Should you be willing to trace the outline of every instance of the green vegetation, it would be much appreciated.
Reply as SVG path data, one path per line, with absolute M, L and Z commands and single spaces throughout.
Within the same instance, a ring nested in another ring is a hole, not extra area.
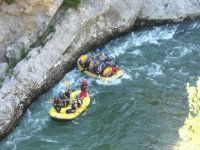
M 11 26 L 9 29 L 9 30 L 14 36 L 17 32 L 17 30 L 12 28 Z
M 187 89 L 189 105 L 189 111 L 188 118 L 185 119 L 184 125 L 179 131 L 179 135 L 181 139 L 181 141 L 178 149 L 185 150 L 199 150 L 200 146 L 200 77 L 199 80 L 197 82 L 197 87 L 193 86 L 187 85 Z
M 0 87 L 1 87 L 4 80 L 3 78 L 0 78 Z
M 64 0 L 64 2 L 63 2 L 66 7 L 69 7 L 77 9 L 79 4 L 80 4 L 80 0 Z
M 55 26 L 55 22 L 51 21 L 47 26 L 45 22 L 43 23 L 42 24 L 42 28 L 43 32 L 40 36 L 39 33 L 37 39 L 30 47 L 32 48 L 40 46 L 44 46 L 44 45 L 46 41 L 47 36 L 51 33 L 56 31 Z
M 22 59 L 23 59 L 27 56 L 28 52 L 28 49 L 26 48 L 24 43 L 21 43 L 20 57 Z
M 26 57 L 28 53 L 28 49 L 26 48 L 24 43 L 21 43 L 20 56 L 20 58 L 17 58 L 17 57 L 13 55 L 13 56 L 7 58 L 8 65 L 7 74 L 9 74 L 14 67 L 15 67 L 18 62 Z
M 17 62 L 18 62 L 16 57 L 14 56 L 10 57 L 8 59 L 8 69 L 14 68 L 16 66 Z
M 7 4 L 11 4 L 14 0 L 4 0 Z
M 69 52 L 70 52 L 71 48 L 71 46 L 70 46 L 66 48 L 62 55 L 64 55 Z

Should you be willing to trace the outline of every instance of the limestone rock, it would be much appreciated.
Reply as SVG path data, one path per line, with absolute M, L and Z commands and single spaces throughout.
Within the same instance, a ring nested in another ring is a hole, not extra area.
M 48 23 L 54 16 L 58 9 L 61 5 L 63 1 L 64 0 L 15 0 L 11 5 L 7 5 L 4 1 L 0 7 L 0 62 L 5 61 L 4 55 L 5 56 L 7 51 L 9 51 L 8 57 L 9 57 L 11 53 L 15 57 L 19 57 L 18 53 L 19 55 L 20 47 L 21 43 L 25 43 L 26 42 L 28 47 L 29 46 L 34 42 L 32 41 L 37 39 L 38 33 L 38 32 L 42 30 L 44 23 Z M 5 50 L 9 44 L 9 50 Z
M 8 67 L 8 64 L 6 63 L 0 63 L 0 77 L 2 80 L 5 76 L 6 71 Z
M 190 17 L 192 18 L 200 15 L 200 2 L 197 0 L 175 0 L 177 1 L 171 0 L 143 0 L 143 6 L 142 4 L 140 15 L 140 19 L 155 20 L 155 21 L 164 20 L 171 20 L 175 22 L 179 22 L 184 20 L 186 17 Z

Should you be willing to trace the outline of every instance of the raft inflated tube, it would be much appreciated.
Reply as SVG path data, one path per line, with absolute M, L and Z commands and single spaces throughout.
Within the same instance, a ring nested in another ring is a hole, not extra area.
M 54 119 L 68 121 L 70 121 L 76 118 L 83 112 L 86 110 L 90 103 L 90 99 L 89 94 L 87 94 L 87 98 L 86 96 L 83 100 L 83 102 L 79 108 L 77 108 L 77 110 L 75 112 L 67 114 L 66 111 L 66 110 L 71 109 L 71 104 L 64 108 L 61 108 L 60 112 L 57 112 L 53 106 L 49 111 L 49 116 Z M 72 92 L 70 96 L 71 99 L 76 99 L 76 95 L 79 94 L 80 94 L 81 91 L 79 90 Z
M 123 74 L 122 70 L 118 69 L 115 74 L 114 74 L 110 77 L 106 77 L 99 75 L 97 75 L 93 73 L 88 70 L 86 70 L 81 66 L 79 62 L 82 61 L 83 62 L 82 58 L 83 60 L 83 54 L 78 60 L 77 63 L 78 69 L 88 75 L 94 78 L 99 78 L 104 81 L 114 80 L 115 79 L 120 78 Z M 104 71 L 105 73 L 106 74 L 108 70 L 106 72 L 107 67 Z

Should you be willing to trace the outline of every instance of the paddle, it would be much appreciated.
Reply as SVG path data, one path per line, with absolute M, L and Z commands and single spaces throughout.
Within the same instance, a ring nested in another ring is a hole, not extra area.
M 68 86 L 68 81 L 66 80 L 65 79 L 64 84 L 67 88 Z
M 54 99 L 53 98 L 49 98 L 51 99 L 48 99 L 48 103 L 54 104 L 53 103 Z M 63 102 L 71 101 L 69 100 L 71 99 L 67 100 L 60 100 Z
M 53 104 L 53 100 L 55 100 L 53 98 L 49 98 L 48 101 L 48 103 Z

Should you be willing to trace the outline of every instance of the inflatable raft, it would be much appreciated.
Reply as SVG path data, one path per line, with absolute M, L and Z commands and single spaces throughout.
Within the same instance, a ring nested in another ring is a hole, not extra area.
M 66 121 L 70 121 L 74 119 L 80 115 L 80 114 L 86 110 L 90 103 L 90 98 L 88 93 L 87 98 L 86 96 L 83 100 L 83 104 L 78 108 L 77 109 L 74 113 L 67 114 L 66 111 L 66 110 L 71 109 L 71 102 L 67 107 L 60 109 L 62 110 L 58 113 L 53 106 L 49 111 L 49 116 L 54 119 Z M 70 96 L 72 98 L 70 99 L 75 99 L 76 95 L 80 93 L 80 90 L 78 90 L 73 92 L 72 92 Z
M 78 59 L 77 63 L 78 69 L 88 75 L 94 78 L 98 78 L 104 81 L 108 81 L 116 79 L 121 77 L 123 74 L 122 70 L 118 69 L 116 72 L 116 73 L 109 77 L 104 76 L 95 74 L 89 71 L 90 70 L 86 70 L 82 67 L 84 66 L 81 66 L 80 62 L 82 59 L 83 58 L 84 60 L 83 55 Z M 110 67 L 108 67 L 104 70 L 108 69 L 106 70 L 113 69 Z

